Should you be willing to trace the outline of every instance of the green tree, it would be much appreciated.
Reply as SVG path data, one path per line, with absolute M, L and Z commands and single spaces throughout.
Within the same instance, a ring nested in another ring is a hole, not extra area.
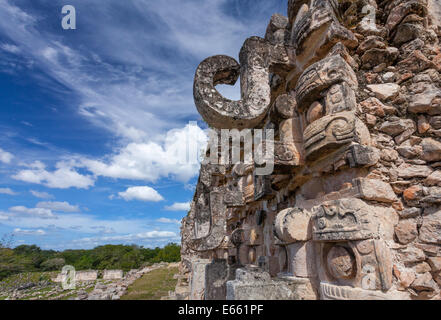
M 53 258 L 47 260 L 42 263 L 41 263 L 40 267 L 42 271 L 50 271 L 61 270 L 62 268 L 65 264 L 65 260 L 62 258 Z

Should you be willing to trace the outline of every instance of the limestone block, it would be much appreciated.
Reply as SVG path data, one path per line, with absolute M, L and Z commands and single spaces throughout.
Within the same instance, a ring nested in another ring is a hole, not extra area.
M 103 279 L 106 280 L 111 280 L 122 279 L 123 277 L 123 271 L 121 270 L 104 270 L 103 275 Z
M 226 260 L 222 259 L 217 259 L 206 265 L 205 274 L 205 300 L 226 300 L 226 281 L 234 279 L 234 270 L 229 270 L 233 267 L 228 265 Z
M 441 186 L 441 172 L 440 170 L 436 170 L 429 176 L 425 179 L 424 184 L 427 186 Z
M 416 131 L 416 126 L 412 119 L 400 119 L 398 118 L 392 121 L 387 121 L 383 123 L 379 129 L 381 131 L 390 135 L 394 137 L 409 129 L 413 131 L 410 133 L 412 133 Z
M 354 288 L 346 286 L 339 286 L 326 283 L 320 283 L 320 291 L 321 299 L 326 300 L 408 300 L 409 296 L 403 293 L 396 292 L 392 293 L 384 293 L 380 291 L 365 290 L 360 288 Z
M 421 83 L 412 93 L 409 97 L 409 102 L 408 111 L 412 113 L 427 113 L 433 115 L 441 114 L 441 91 L 438 87 L 431 83 Z
M 416 280 L 412 283 L 411 288 L 412 288 L 418 291 L 423 291 L 427 294 L 428 292 L 428 294 L 432 293 L 437 290 L 437 285 L 433 279 L 431 274 L 428 272 L 421 275 L 417 276 Z
M 422 154 L 421 158 L 426 161 L 432 162 L 441 160 L 441 142 L 438 141 L 431 138 L 424 138 L 421 144 L 422 148 Z
M 423 220 L 422 225 L 420 229 L 419 239 L 424 242 L 427 243 L 437 244 L 441 244 L 441 210 L 439 210 L 435 207 L 430 209 L 427 213 L 423 216 Z
M 78 281 L 93 281 L 97 280 L 98 274 L 98 272 L 96 271 L 77 271 L 75 275 L 75 280 Z
M 292 298 L 295 300 L 318 300 L 320 296 L 318 290 L 317 285 L 315 280 L 308 278 L 301 278 L 283 274 L 278 276 L 277 280 L 281 280 L 287 285 L 288 285 L 292 292 L 294 297 Z
M 393 98 L 397 96 L 399 92 L 400 88 L 400 86 L 396 84 L 392 83 L 388 83 L 384 84 L 379 84 L 367 85 L 367 88 L 373 92 L 378 99 L 385 101 Z
M 400 177 L 409 179 L 418 177 L 423 178 L 425 178 L 429 176 L 433 171 L 430 166 L 420 165 L 413 165 L 404 163 L 397 168 L 399 178 Z
M 288 272 L 292 275 L 296 277 L 305 278 L 311 278 L 317 276 L 314 254 L 314 244 L 311 240 L 307 242 L 298 242 L 291 244 L 287 246 L 288 258 Z
M 276 44 L 283 44 L 289 40 L 289 33 L 287 29 L 289 22 L 288 18 L 279 14 L 274 14 L 271 18 L 265 34 L 265 39 L 271 43 Z
M 192 270 L 191 276 L 190 291 L 190 300 L 203 300 L 205 296 L 205 278 L 206 266 L 212 262 L 207 259 L 199 259 L 201 260 L 196 260 L 192 262 L 191 270 Z
M 441 28 L 441 4 L 439 1 L 435 0 L 428 0 L 428 13 L 431 19 L 432 24 L 439 28 Z
M 441 271 L 441 257 L 429 257 L 428 260 L 429 266 L 430 264 L 431 270 L 432 272 L 436 272 Z
M 373 48 L 368 50 L 363 54 L 362 59 L 363 67 L 369 69 L 383 63 L 387 66 L 392 65 L 399 55 L 399 49 L 392 47 L 388 47 L 384 49 L 380 48 Z
M 296 108 L 297 108 L 297 104 L 296 99 L 292 96 L 287 94 L 283 94 L 283 95 L 278 96 L 275 102 L 274 107 L 275 111 L 280 118 L 283 119 L 288 119 L 294 117 Z
M 370 200 L 389 203 L 397 201 L 398 199 L 391 186 L 387 183 L 380 180 L 374 179 L 359 178 L 354 181 L 358 186 L 361 198 L 366 200 Z
M 273 256 L 260 256 L 258 259 L 258 264 L 259 268 L 268 273 L 273 277 L 275 276 L 281 271 L 279 257 Z
M 278 238 L 282 241 L 286 243 L 290 243 L 298 241 L 309 241 L 312 237 L 312 232 L 311 213 L 305 210 L 297 208 L 289 208 L 284 210 L 283 210 L 277 214 L 276 219 L 274 223 L 275 233 Z
M 395 228 L 395 233 L 399 242 L 402 244 L 408 244 L 413 241 L 418 237 L 417 225 L 415 221 L 411 220 L 404 220 L 399 222 L 397 226 Z
M 386 24 L 386 28 L 390 31 L 393 31 L 402 20 L 408 15 L 413 13 L 422 16 L 427 16 L 427 3 L 423 0 L 413 0 L 411 1 L 403 1 L 393 8 L 389 14 Z
M 293 300 L 294 296 L 288 285 L 279 281 L 273 281 L 268 273 L 256 269 L 252 270 L 246 269 L 236 269 L 236 280 L 230 281 L 227 282 L 227 300 Z

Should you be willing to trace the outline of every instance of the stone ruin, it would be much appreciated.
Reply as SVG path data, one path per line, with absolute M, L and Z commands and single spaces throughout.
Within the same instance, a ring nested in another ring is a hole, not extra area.
M 87 271 L 76 271 L 74 274 L 74 280 L 77 281 L 96 281 L 98 277 L 98 271 L 94 270 L 89 270 Z M 59 273 L 56 277 L 51 279 L 53 282 L 60 283 L 66 281 L 66 279 L 69 275 L 68 271 L 63 270 L 63 271 Z
M 106 280 L 115 280 L 122 279 L 124 274 L 123 270 L 104 270 L 103 273 L 103 279 Z
M 252 37 L 246 40 L 240 52 L 240 62 L 223 55 L 207 58 L 197 68 L 194 85 L 195 105 L 203 118 L 212 129 L 274 129 L 274 171 L 268 175 L 257 175 L 258 163 L 202 164 L 191 208 L 182 225 L 182 260 L 178 287 L 181 299 L 339 299 L 440 299 L 441 275 L 441 16 L 441 1 L 435 0 L 288 0 L 288 17 L 277 14 L 272 16 L 264 38 Z M 234 84 L 240 75 L 242 100 L 232 101 L 223 97 L 214 87 L 219 84 Z

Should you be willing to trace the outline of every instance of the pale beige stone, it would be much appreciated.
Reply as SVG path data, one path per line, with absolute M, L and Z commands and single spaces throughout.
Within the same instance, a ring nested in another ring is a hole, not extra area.
M 373 92 L 378 99 L 385 101 L 395 97 L 399 94 L 400 86 L 396 84 L 391 83 L 387 83 L 385 84 L 378 84 L 368 85 L 367 88 Z

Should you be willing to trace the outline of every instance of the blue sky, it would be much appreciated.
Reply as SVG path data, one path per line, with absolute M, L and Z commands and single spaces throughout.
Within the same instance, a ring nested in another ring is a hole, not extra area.
M 192 99 L 193 75 L 199 62 L 211 55 L 226 54 L 236 58 L 245 39 L 254 35 L 263 36 L 271 15 L 276 12 L 286 14 L 286 0 L 134 0 L 130 1 L 110 0 L 0 0 L 0 235 L 14 233 L 14 244 L 36 244 L 45 249 L 90 248 L 103 244 L 134 243 L 148 247 L 161 246 L 169 242 L 179 242 L 179 222 L 186 214 L 197 178 L 199 164 L 181 160 L 189 141 L 204 144 L 206 127 L 197 112 Z M 77 30 L 63 30 L 61 26 L 61 8 L 68 3 L 76 8 Z M 238 87 L 221 87 L 220 91 L 230 98 L 239 98 Z

